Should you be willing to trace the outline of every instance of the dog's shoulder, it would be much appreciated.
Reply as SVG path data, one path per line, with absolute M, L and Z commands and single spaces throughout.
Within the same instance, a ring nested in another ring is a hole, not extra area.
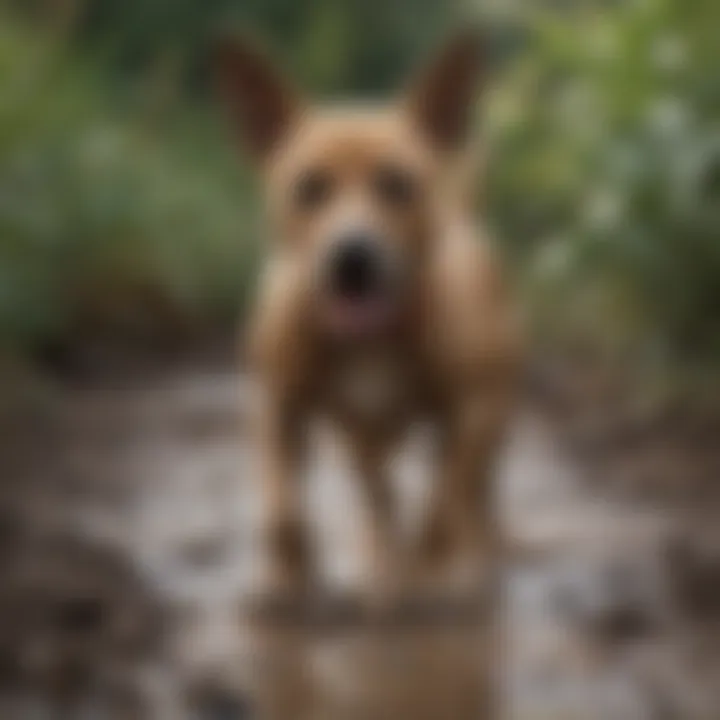
M 448 225 L 446 234 L 437 245 L 437 253 L 432 272 L 428 329 L 430 333 L 428 338 L 438 361 L 445 364 L 461 377 L 467 372 L 473 373 L 490 365 L 509 366 L 517 362 L 521 353 L 521 327 L 516 307 L 495 247 L 483 228 L 467 220 L 460 220 Z
M 249 318 L 246 337 L 248 361 L 255 370 L 259 369 L 273 381 L 289 381 L 294 377 L 299 377 L 306 362 L 309 351 L 306 332 L 307 322 L 306 312 L 308 299 L 307 282 L 301 265 L 288 256 L 278 254 L 268 258 L 261 271 L 257 294 Z

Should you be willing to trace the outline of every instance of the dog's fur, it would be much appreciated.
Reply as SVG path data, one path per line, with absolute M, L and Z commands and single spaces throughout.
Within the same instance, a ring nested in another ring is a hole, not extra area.
M 306 431 L 312 415 L 327 414 L 345 437 L 370 511 L 369 544 L 373 566 L 387 579 L 395 576 L 399 566 L 393 502 L 385 463 L 414 421 L 430 421 L 437 430 L 437 475 L 428 516 L 420 535 L 417 555 L 423 568 L 461 554 L 471 557 L 495 553 L 496 521 L 491 499 L 491 471 L 504 434 L 515 394 L 520 342 L 516 317 L 489 245 L 476 231 L 467 172 L 470 118 L 479 67 L 476 38 L 465 36 L 450 44 L 415 86 L 398 102 L 381 107 L 306 108 L 260 55 L 235 41 L 222 49 L 220 67 L 221 89 L 244 145 L 253 153 L 264 180 L 272 237 L 251 324 L 250 359 L 262 391 L 257 423 L 263 464 L 261 481 L 269 511 L 269 546 L 279 578 L 295 587 L 307 580 L 310 559 L 301 509 L 299 477 Z M 358 222 L 375 229 L 405 269 L 406 283 L 392 328 L 356 335 L 330 332 L 322 320 L 316 272 L 330 238 L 339 230 Z M 415 195 L 391 208 L 368 188 L 374 171 L 387 162 L 401 166 L 412 178 Z M 308 211 L 295 205 L 292 191 L 305 171 L 315 166 L 327 168 L 334 176 L 333 198 Z

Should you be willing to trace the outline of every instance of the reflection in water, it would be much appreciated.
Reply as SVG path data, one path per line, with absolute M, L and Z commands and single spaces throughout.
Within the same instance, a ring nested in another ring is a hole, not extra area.
M 487 669 L 501 676 L 505 719 L 627 720 L 666 717 L 716 720 L 720 703 L 717 594 L 720 539 L 712 503 L 702 516 L 665 515 L 601 498 L 587 486 L 544 421 L 529 416 L 518 427 L 499 486 L 503 519 L 514 551 L 505 571 L 502 642 L 486 642 L 487 618 L 456 609 L 423 617 L 408 609 L 391 622 L 372 622 L 346 602 L 320 611 L 307 624 L 238 617 L 238 602 L 246 590 L 252 556 L 253 475 L 247 468 L 247 444 L 238 441 L 235 367 L 224 373 L 196 369 L 169 383 L 142 382 L 137 388 L 72 390 L 38 442 L 38 426 L 16 427 L 17 436 L 5 435 L 0 497 L 0 719 L 141 720 L 231 720 L 268 717 L 352 719 L 484 717 L 491 705 Z M 342 475 L 331 457 L 319 462 L 314 505 L 324 520 L 335 523 L 319 544 L 338 565 L 349 563 L 353 535 Z M 420 453 L 411 450 L 407 479 L 416 479 Z
M 347 611 L 341 622 L 296 624 L 256 619 L 253 625 L 253 653 L 255 670 L 251 690 L 258 718 L 273 720 L 326 719 L 330 720 L 415 718 L 419 720 L 487 718 L 493 706 L 490 670 L 497 659 L 489 639 L 490 626 L 488 613 L 448 613 L 433 607 L 432 612 L 408 609 L 394 617 L 376 621 Z

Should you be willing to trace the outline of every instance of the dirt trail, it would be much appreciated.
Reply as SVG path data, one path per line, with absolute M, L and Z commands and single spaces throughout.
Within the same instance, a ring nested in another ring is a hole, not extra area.
M 250 717 L 246 688 L 268 676 L 284 686 L 275 701 L 291 703 L 293 718 L 462 717 L 452 704 L 465 692 L 480 661 L 472 632 L 425 638 L 417 647 L 383 638 L 338 639 L 307 648 L 297 638 L 280 640 L 285 666 L 262 670 L 252 645 L 252 634 L 238 619 L 239 599 L 254 573 L 256 503 L 241 411 L 248 387 L 230 370 L 200 367 L 121 387 L 95 387 L 70 393 L 30 455 L 18 449 L 11 471 L 17 481 L 3 506 L 40 530 L 14 530 L 11 535 L 34 559 L 9 562 L 5 595 L 21 606 L 26 591 L 37 597 L 36 585 L 24 585 L 27 566 L 42 567 L 32 548 L 63 545 L 51 538 L 79 535 L 89 547 L 107 548 L 113 559 L 71 559 L 71 572 L 98 566 L 113 577 L 107 601 L 127 636 L 127 618 L 142 642 L 128 645 L 122 632 L 110 651 L 82 646 L 88 657 L 113 656 L 125 659 L 94 663 L 81 703 L 88 717 L 104 717 L 99 688 L 110 687 L 126 701 L 124 717 L 140 717 L 131 688 L 141 685 L 152 717 L 182 717 L 188 695 L 197 707 L 186 716 L 222 719 Z M 521 720 L 632 720 L 636 718 L 714 718 L 720 705 L 716 670 L 676 614 L 666 554 L 674 520 L 616 505 L 594 498 L 544 422 L 528 413 L 519 420 L 501 472 L 499 506 L 519 554 L 506 571 L 502 649 L 493 660 L 501 679 L 506 717 Z M 314 458 L 310 492 L 328 572 L 342 582 L 356 576 L 353 489 L 342 460 L 329 442 L 321 442 Z M 0 660 L 23 649 L 17 672 L 0 674 L 0 717 L 39 718 L 38 677 L 55 691 L 57 683 L 48 680 L 61 662 L 34 662 L 34 633 L 16 629 L 0 635 Z M 426 481 L 422 437 L 417 437 L 399 464 L 400 486 L 411 508 L 420 505 Z M 90 633 L 97 623 L 86 604 L 64 609 L 61 643 L 78 630 Z M 71 589 L 59 591 L 50 579 L 42 590 L 51 608 L 96 582 L 83 578 L 64 582 Z M 66 659 L 68 651 L 43 648 L 44 655 Z M 312 711 L 300 711 L 312 684 Z M 45 607 L 36 617 L 59 616 Z M 163 628 L 156 642 L 149 630 Z M 53 557 L 40 549 L 39 558 Z

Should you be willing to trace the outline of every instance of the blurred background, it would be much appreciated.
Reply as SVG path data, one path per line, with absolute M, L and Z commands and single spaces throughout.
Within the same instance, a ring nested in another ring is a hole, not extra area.
M 659 373 L 671 373 L 678 382 L 709 379 L 718 356 L 718 189 L 719 159 L 716 3 L 646 2 L 369 2 L 217 0 L 179 3 L 160 0 L 18 0 L 2 3 L 2 94 L 0 338 L 10 356 L 54 359 L 82 343 L 164 343 L 179 334 L 234 323 L 254 273 L 258 245 L 254 189 L 243 161 L 231 153 L 228 134 L 211 100 L 209 71 L 212 43 L 219 33 L 239 30 L 261 38 L 301 85 L 318 96 L 388 94 L 446 36 L 448 29 L 473 20 L 488 29 L 491 86 L 483 101 L 490 166 L 487 179 L 486 212 L 529 293 L 529 306 L 548 345 L 556 347 L 557 337 L 639 368 L 648 383 Z
M 533 420 L 519 429 L 509 463 L 518 490 L 508 502 L 524 530 L 540 517 L 551 530 L 547 560 L 520 575 L 517 612 L 530 629 L 546 628 L 545 600 L 577 631 L 587 674 L 579 678 L 576 648 L 551 672 L 524 645 L 509 669 L 513 694 L 557 717 L 717 717 L 720 569 L 716 525 L 720 476 L 720 47 L 720 3 L 710 0 L 133 0 L 1 0 L 0 5 L 0 544 L 0 688 L 7 717 L 30 717 L 38 686 L 73 699 L 87 674 L 118 677 L 116 658 L 171 658 L 184 690 L 229 664 L 204 634 L 228 639 L 233 623 L 221 626 L 217 586 L 232 597 L 235 547 L 248 501 L 233 494 L 245 460 L 237 439 L 236 339 L 262 250 L 257 189 L 213 98 L 209 62 L 215 37 L 234 30 L 260 39 L 303 88 L 317 97 L 389 95 L 450 31 L 471 21 L 484 27 L 488 38 L 488 83 L 479 105 L 488 168 L 478 198 L 523 299 L 533 339 L 527 396 Z M 597 531 L 584 555 L 569 520 Z M 243 710 L 224 696 L 217 702 L 228 719 Z M 630 669 L 650 644 L 655 651 L 634 677 Z M 206 646 L 214 662 L 196 669 Z M 609 710 L 592 693 L 603 686 Z M 596 558 L 618 539 L 617 553 Z M 183 632 L 159 632 L 166 622 Z

